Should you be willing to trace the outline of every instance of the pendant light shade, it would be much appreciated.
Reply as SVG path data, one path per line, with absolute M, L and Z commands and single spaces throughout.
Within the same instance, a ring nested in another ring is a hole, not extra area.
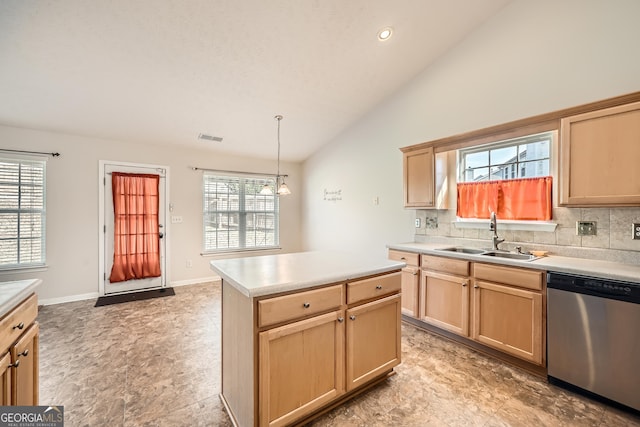
M 277 194 L 280 195 L 287 195 L 291 194 L 291 192 L 288 187 L 286 183 L 284 181 L 284 176 L 282 182 L 280 185 L 277 191 Z
M 268 184 L 264 184 L 262 188 L 259 193 L 261 195 L 272 195 L 273 193 L 272 189 L 271 188 Z

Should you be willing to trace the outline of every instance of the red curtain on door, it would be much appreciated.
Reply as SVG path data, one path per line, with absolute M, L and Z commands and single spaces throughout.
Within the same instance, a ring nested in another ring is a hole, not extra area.
M 552 220 L 552 176 L 545 177 L 463 183 L 457 184 L 457 216 L 464 218 L 489 218 L 491 211 L 495 212 L 499 219 L 508 220 Z
M 109 279 L 111 283 L 143 278 L 157 277 L 161 275 L 160 263 L 159 206 L 159 175 L 145 174 L 131 174 L 115 172 L 112 175 L 112 186 L 114 213 L 114 260 Z

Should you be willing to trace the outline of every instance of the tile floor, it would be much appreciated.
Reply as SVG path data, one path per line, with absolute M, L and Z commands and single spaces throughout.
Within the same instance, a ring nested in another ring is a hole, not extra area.
M 175 296 L 94 308 L 94 301 L 83 301 L 42 307 L 38 319 L 41 325 L 40 404 L 64 405 L 66 426 L 231 426 L 218 397 L 220 386 L 220 289 L 219 282 L 175 288 Z M 544 380 L 409 325 L 403 325 L 403 362 L 389 380 L 311 423 L 313 427 L 336 426 L 401 426 L 640 426 L 640 418 L 622 412 L 547 384 Z

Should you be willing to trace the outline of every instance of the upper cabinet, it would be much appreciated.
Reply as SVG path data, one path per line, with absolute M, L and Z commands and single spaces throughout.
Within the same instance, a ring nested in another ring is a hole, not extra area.
M 560 163 L 560 205 L 567 206 L 640 206 L 640 169 L 637 162 L 640 157 L 640 102 L 632 103 L 566 117 L 561 120 Z
M 449 203 L 446 182 L 448 166 L 448 153 L 435 153 L 433 147 L 422 147 L 418 148 L 414 147 L 401 148 L 403 155 L 403 174 L 404 208 L 429 208 L 446 209 Z
M 434 153 L 432 147 L 428 147 L 411 151 L 407 151 L 403 152 L 403 179 L 404 201 L 404 207 L 411 208 L 429 208 L 434 207 L 435 190 L 434 161 Z

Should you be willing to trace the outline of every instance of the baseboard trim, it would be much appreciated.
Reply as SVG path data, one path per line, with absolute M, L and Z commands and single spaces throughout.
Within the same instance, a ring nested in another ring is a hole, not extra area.
M 205 283 L 210 282 L 219 281 L 222 279 L 218 276 L 212 276 L 210 277 L 200 278 L 183 280 L 175 281 L 170 282 L 170 286 L 174 287 L 178 286 L 182 286 L 189 285 Z
M 96 299 L 100 296 L 98 291 L 93 293 L 81 294 L 62 297 L 53 298 L 45 299 L 38 299 L 38 305 L 53 305 L 71 302 L 86 300 L 92 299 Z
M 42 299 L 38 298 L 38 304 L 44 306 L 49 305 L 53 305 L 71 302 L 81 301 L 85 300 L 96 299 L 101 296 L 98 292 L 84 294 L 72 295 L 62 297 Z M 179 286 L 184 286 L 218 281 L 222 279 L 218 276 L 214 276 L 203 278 L 186 280 L 171 282 L 170 286 L 174 287 Z

